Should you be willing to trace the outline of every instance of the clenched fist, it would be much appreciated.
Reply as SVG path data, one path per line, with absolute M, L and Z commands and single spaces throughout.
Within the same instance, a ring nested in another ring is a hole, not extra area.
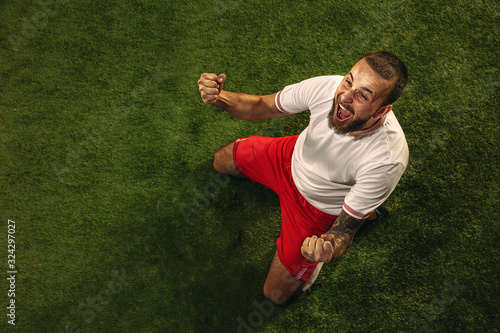
M 226 75 L 224 74 L 217 75 L 212 73 L 203 73 L 198 81 L 199 89 L 203 102 L 207 104 L 214 104 L 217 100 L 219 95 L 222 90 L 224 83 L 226 79 Z
M 307 237 L 304 241 L 301 250 L 302 255 L 308 260 L 312 262 L 329 262 L 332 258 L 334 251 L 333 245 L 334 237 L 332 234 L 324 234 L 319 237 L 315 235 L 311 237 Z

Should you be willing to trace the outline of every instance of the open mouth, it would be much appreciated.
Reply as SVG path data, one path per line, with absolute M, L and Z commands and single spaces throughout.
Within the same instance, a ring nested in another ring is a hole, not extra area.
M 347 109 L 339 103 L 337 108 L 337 112 L 335 114 L 336 120 L 341 123 L 345 122 L 353 116 L 353 113 Z

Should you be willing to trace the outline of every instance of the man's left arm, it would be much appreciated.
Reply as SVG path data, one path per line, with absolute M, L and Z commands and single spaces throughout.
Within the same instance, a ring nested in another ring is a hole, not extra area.
M 366 219 L 359 219 L 351 216 L 342 209 L 330 230 L 319 237 L 315 236 L 309 237 L 305 239 L 301 248 L 302 255 L 308 260 L 312 262 L 328 262 L 332 259 L 340 257 L 345 252 L 352 242 L 355 234 Z

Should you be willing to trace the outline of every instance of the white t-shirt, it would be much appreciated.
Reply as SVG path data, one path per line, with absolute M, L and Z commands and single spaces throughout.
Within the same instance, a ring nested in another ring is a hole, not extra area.
M 338 216 L 342 208 L 354 218 L 364 218 L 387 199 L 396 186 L 408 163 L 409 153 L 407 143 L 401 127 L 392 111 L 370 128 L 345 135 L 336 134 L 328 125 L 328 114 L 332 107 L 336 90 L 344 76 L 322 76 L 309 79 L 286 87 L 277 94 L 275 102 L 281 112 L 293 114 L 308 110 L 311 114 L 309 125 L 300 135 L 296 143 L 292 158 L 292 177 L 299 191 L 307 201 L 323 212 Z

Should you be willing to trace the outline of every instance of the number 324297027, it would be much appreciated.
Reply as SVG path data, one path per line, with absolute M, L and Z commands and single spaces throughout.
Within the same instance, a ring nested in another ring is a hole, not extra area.
M 10 269 L 14 268 L 15 262 L 15 235 L 14 237 L 15 231 L 15 222 L 11 220 L 9 220 L 8 227 L 8 253 L 9 251 L 8 260 L 9 258 L 8 262 Z

